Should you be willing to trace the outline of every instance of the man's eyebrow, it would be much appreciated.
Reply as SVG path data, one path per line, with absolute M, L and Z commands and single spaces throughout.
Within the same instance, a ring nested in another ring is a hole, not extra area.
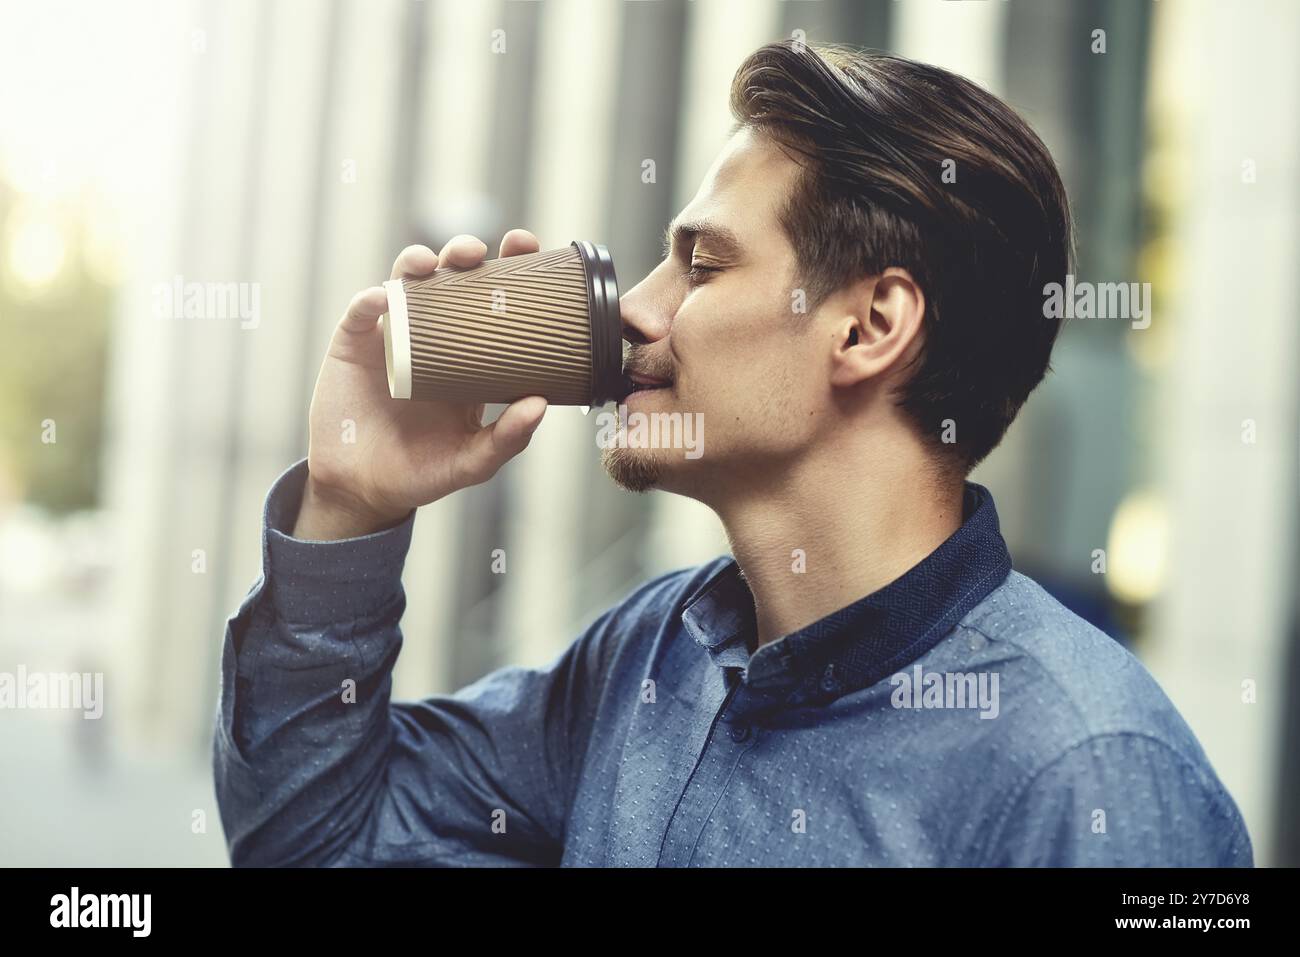
M 739 257 L 742 246 L 736 234 L 728 228 L 707 220 L 691 220 L 670 224 L 663 235 L 663 256 L 668 257 L 673 242 L 680 246 L 703 241 L 723 256 Z

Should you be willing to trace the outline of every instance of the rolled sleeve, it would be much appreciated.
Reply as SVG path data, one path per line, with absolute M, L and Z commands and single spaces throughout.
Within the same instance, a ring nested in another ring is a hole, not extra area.
M 371 614 L 391 598 L 410 546 L 415 514 L 414 510 L 397 526 L 361 537 L 324 542 L 295 539 L 291 533 L 299 511 L 308 472 L 306 458 L 281 473 L 267 495 L 263 516 L 263 576 L 267 585 L 267 596 L 279 617 L 296 622 L 328 622 Z

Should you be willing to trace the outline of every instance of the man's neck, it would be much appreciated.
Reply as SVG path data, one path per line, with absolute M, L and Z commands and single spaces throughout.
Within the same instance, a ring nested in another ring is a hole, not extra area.
M 755 599 L 758 647 L 805 627 L 898 579 L 950 537 L 962 525 L 963 485 L 957 480 L 942 486 L 931 478 L 920 449 L 901 449 L 895 454 L 871 456 L 877 465 L 869 470 L 845 465 L 854 458 L 827 456 L 822 463 L 834 462 L 833 467 L 805 461 L 769 483 L 747 488 L 714 507 L 725 527 L 734 555 Z

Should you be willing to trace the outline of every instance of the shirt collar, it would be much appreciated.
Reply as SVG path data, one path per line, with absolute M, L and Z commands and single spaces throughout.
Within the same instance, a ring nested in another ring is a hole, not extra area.
M 753 597 L 734 559 L 729 560 L 688 598 L 681 615 L 684 627 L 722 669 L 738 669 L 745 684 L 765 697 L 768 705 L 829 700 L 873 684 L 913 662 L 931 648 L 1010 574 L 1011 561 L 990 491 L 979 484 L 965 482 L 962 526 L 932 553 L 892 583 L 815 622 L 750 653 L 746 644 L 756 630 Z

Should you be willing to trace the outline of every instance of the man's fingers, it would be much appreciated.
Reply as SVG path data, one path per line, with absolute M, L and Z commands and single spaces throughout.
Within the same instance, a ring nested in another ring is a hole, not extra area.
M 487 247 L 482 241 L 472 236 L 461 234 L 449 239 L 437 257 L 440 265 L 451 265 L 462 268 L 471 268 L 480 264 L 486 255 Z
M 422 245 L 411 245 L 401 251 L 395 261 L 389 279 L 421 277 L 433 272 L 439 262 L 438 258 L 429 247 Z
M 482 483 L 492 477 L 506 461 L 518 454 L 526 447 L 541 421 L 547 406 L 546 400 L 539 396 L 531 396 L 511 403 L 491 425 L 478 431 L 468 439 L 459 456 L 457 485 L 461 487 Z
M 374 328 L 378 318 L 388 310 L 387 291 L 381 286 L 375 286 L 357 293 L 351 301 L 340 323 L 340 328 L 353 333 L 364 333 Z
M 540 396 L 530 396 L 515 401 L 509 405 L 493 423 L 494 439 L 497 443 L 518 442 L 518 451 L 522 449 L 540 423 L 548 406 L 546 399 Z
M 527 230 L 520 228 L 510 229 L 503 237 L 500 245 L 499 258 L 536 252 L 540 250 L 540 243 L 536 236 Z

